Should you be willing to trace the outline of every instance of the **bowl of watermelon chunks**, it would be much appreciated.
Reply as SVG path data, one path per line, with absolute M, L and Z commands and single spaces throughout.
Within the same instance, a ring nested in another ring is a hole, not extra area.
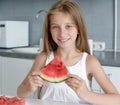
M 25 105 L 25 99 L 23 98 L 19 98 L 15 96 L 14 97 L 2 96 L 4 95 L 0 96 L 0 105 Z
M 55 56 L 53 60 L 51 61 L 45 66 L 40 70 L 40 77 L 47 81 L 54 83 L 57 83 L 62 82 L 69 78 L 68 73 L 69 75 L 69 72 L 66 67 L 62 61 L 59 56 Z

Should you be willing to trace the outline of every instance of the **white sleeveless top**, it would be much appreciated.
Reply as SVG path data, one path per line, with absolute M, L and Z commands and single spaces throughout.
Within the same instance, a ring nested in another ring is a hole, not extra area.
M 62 101 L 66 102 L 79 103 L 87 103 L 85 102 L 79 98 L 73 90 L 64 82 L 58 83 L 54 83 L 46 82 L 46 83 L 42 88 L 40 94 L 40 99 L 43 100 L 47 100 Z M 87 78 L 86 71 L 86 59 L 88 54 L 84 52 L 82 57 L 83 58 L 79 60 L 76 64 L 72 66 L 68 66 L 67 68 L 71 74 L 73 74 L 77 75 L 86 81 L 87 88 L 90 90 L 90 82 Z M 46 64 L 48 64 L 53 58 L 54 60 L 54 54 L 52 51 L 48 57 L 47 56 Z

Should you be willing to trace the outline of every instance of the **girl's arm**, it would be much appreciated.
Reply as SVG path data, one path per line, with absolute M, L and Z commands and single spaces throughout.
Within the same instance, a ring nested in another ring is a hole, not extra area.
M 35 91 L 36 91 L 38 87 L 42 87 L 42 85 L 43 85 L 45 81 L 39 77 L 39 73 L 40 69 L 44 66 L 46 58 L 46 55 L 44 53 L 40 53 L 36 58 L 33 65 L 31 70 L 23 81 L 19 86 L 17 89 L 17 95 L 20 97 L 25 97 L 23 98 L 27 97 Z
M 107 77 L 104 71 L 103 70 L 103 69 L 99 62 L 96 58 L 92 56 L 88 56 L 87 58 L 87 62 L 86 65 L 88 77 L 89 77 L 89 75 L 95 76 L 94 77 L 104 91 L 106 93 L 100 94 L 102 93 L 96 93 L 88 90 L 86 86 L 85 81 L 81 78 L 75 75 L 71 74 L 69 75 L 70 77 L 66 82 L 68 86 L 69 86 L 75 91 L 78 96 L 79 97 L 84 100 L 90 103 L 97 105 L 120 105 L 120 96 L 114 85 L 112 83 Z
M 102 105 L 120 105 L 120 95 L 117 90 L 116 88 L 108 78 L 105 73 L 101 65 L 97 59 L 93 56 L 88 56 L 87 61 L 87 65 L 89 65 L 85 67 L 87 67 L 87 70 L 88 76 L 89 74 L 93 76 L 104 91 L 104 93 L 103 94 L 92 92 L 91 91 L 89 95 L 88 95 L 91 102 L 95 104 Z

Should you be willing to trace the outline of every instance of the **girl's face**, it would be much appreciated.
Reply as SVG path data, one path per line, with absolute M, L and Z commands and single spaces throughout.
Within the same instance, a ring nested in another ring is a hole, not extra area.
M 58 47 L 62 48 L 71 47 L 75 47 L 75 43 L 77 36 L 78 32 L 77 27 L 74 22 L 70 15 L 68 14 L 66 14 L 61 12 L 57 12 L 53 15 L 51 15 L 50 20 L 50 31 L 52 35 L 53 40 L 55 41 L 58 46 Z

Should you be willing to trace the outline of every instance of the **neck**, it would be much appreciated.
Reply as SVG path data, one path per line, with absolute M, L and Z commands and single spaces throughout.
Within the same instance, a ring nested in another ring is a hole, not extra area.
M 70 48 L 68 49 L 57 49 L 57 52 L 56 50 L 55 55 L 57 55 L 61 57 L 62 58 L 68 58 L 73 56 L 81 52 L 76 48 L 71 48 L 73 49 Z
M 81 50 L 79 50 L 75 48 L 75 49 L 70 50 L 72 49 L 67 50 L 69 49 L 65 50 L 67 49 L 63 50 L 64 49 L 60 50 L 62 49 L 57 49 L 56 53 L 55 51 L 54 53 L 55 57 L 56 55 L 60 56 L 60 57 L 64 64 L 68 66 L 69 65 L 73 65 L 77 62 L 78 62 L 82 55 L 83 54 L 79 51 Z

